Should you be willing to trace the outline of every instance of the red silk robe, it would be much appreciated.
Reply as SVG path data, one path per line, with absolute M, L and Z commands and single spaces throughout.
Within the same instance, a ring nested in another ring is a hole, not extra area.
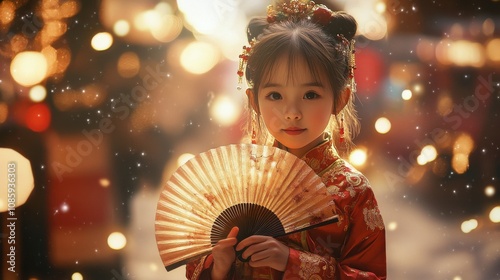
M 289 235 L 279 239 L 290 247 L 290 253 L 286 269 L 283 273 L 267 267 L 252 268 L 247 264 L 237 260 L 230 273 L 228 279 L 311 279 L 315 280 L 326 279 L 386 279 L 386 262 L 385 229 L 382 217 L 372 190 L 367 179 L 350 165 L 339 157 L 330 140 L 310 150 L 302 159 L 321 177 L 333 199 L 336 205 L 340 221 L 337 223 Z M 186 265 L 186 275 L 187 279 L 210 279 L 210 274 L 212 259 L 209 255 Z

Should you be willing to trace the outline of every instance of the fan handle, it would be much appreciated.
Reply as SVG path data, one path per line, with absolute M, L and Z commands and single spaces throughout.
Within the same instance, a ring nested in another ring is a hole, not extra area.
M 291 234 L 303 231 L 308 230 L 319 227 L 334 223 L 338 223 L 339 219 L 338 215 L 336 215 L 331 218 L 325 221 L 300 229 L 283 234 L 273 236 L 274 238 L 281 237 Z M 236 251 L 236 255 L 238 259 L 242 262 L 248 262 L 249 258 L 244 259 L 242 256 L 243 252 L 249 247 L 246 247 L 239 251 Z

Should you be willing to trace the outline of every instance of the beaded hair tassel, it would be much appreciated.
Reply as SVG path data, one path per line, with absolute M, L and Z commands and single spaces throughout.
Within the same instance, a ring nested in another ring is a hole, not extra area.
M 356 84 L 354 74 L 354 70 L 356 69 L 355 54 L 355 41 L 356 40 L 352 39 L 349 44 L 349 74 L 351 90 L 352 93 L 356 93 Z
M 242 89 L 242 82 L 245 68 L 251 52 L 254 41 L 253 39 L 249 46 L 243 46 L 243 50 L 242 52 L 239 56 L 239 64 L 237 73 L 238 77 L 238 85 L 237 89 L 240 90 Z

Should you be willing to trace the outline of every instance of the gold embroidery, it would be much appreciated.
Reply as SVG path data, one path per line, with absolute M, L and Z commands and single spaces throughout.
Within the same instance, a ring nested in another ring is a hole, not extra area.
M 364 219 L 366 224 L 368 228 L 372 230 L 372 231 L 379 227 L 380 230 L 384 229 L 384 225 L 382 217 L 378 208 L 379 207 L 375 207 L 368 209 L 370 208 L 365 208 L 363 209 Z
M 193 273 L 192 278 L 193 279 L 198 279 L 200 274 L 201 274 L 205 261 L 207 257 L 208 256 L 203 256 L 200 260 L 200 261 L 196 267 Z
M 299 258 L 301 262 L 301 270 L 300 268 L 299 276 L 303 279 L 314 279 L 313 276 L 314 275 L 320 272 L 320 265 L 318 259 L 305 252 L 301 252 L 299 255 Z
M 331 186 L 327 186 L 327 190 L 330 195 L 339 195 L 340 188 L 334 185 L 329 185 Z

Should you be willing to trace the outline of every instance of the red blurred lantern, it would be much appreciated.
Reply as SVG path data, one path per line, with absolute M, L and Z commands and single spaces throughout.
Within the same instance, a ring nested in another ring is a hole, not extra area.
M 30 106 L 27 110 L 24 118 L 26 126 L 30 129 L 36 132 L 43 132 L 49 127 L 51 119 L 51 114 L 50 110 L 46 104 L 42 103 L 38 103 Z
M 357 67 L 355 71 L 355 77 L 357 85 L 357 90 L 358 94 L 366 96 L 370 96 L 375 95 L 379 93 L 384 81 L 384 75 L 385 67 L 382 55 L 374 49 L 367 47 L 360 49 L 356 49 L 356 61 Z

